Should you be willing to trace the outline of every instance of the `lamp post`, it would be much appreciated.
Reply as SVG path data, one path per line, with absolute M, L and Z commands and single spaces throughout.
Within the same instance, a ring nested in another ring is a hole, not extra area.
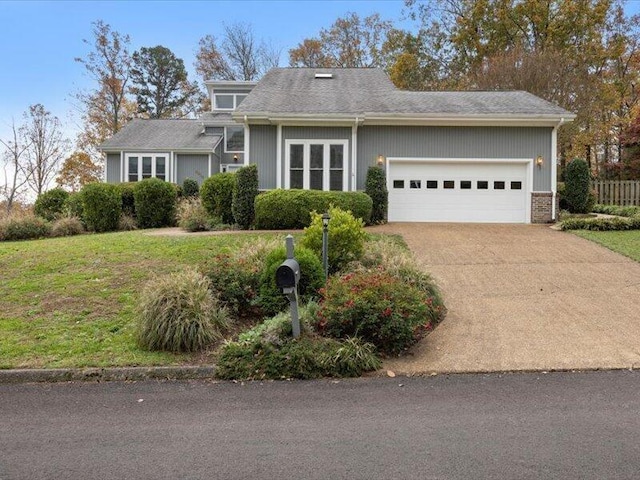
M 322 242 L 322 254 L 323 266 L 325 277 L 325 284 L 328 277 L 328 229 L 330 218 L 331 218 L 328 212 L 325 212 L 322 216 L 323 231 Z

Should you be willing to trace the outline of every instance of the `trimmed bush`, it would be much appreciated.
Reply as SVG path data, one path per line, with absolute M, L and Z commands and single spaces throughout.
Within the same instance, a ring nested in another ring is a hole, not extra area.
M 236 181 L 235 173 L 219 173 L 211 176 L 204 181 L 200 190 L 200 195 L 204 207 L 209 215 L 213 217 L 218 217 L 226 224 L 234 224 L 234 219 L 232 210 L 233 192 Z
M 273 315 L 288 308 L 289 302 L 275 283 L 275 273 L 278 267 L 286 258 L 286 250 L 283 246 L 271 251 L 266 258 L 260 281 L 260 290 L 259 303 L 265 315 Z M 324 286 L 324 275 L 321 262 L 315 253 L 303 247 L 297 247 L 295 251 L 295 257 L 300 266 L 300 280 L 298 286 L 298 292 L 303 303 L 318 297 L 318 290 Z
M 640 229 L 640 217 L 632 217 L 592 218 L 571 218 L 564 220 L 560 223 L 560 228 L 563 230 L 581 230 L 604 231 L 636 230 Z
M 135 209 L 135 201 L 134 192 L 137 182 L 118 183 L 117 186 L 120 192 L 122 201 L 122 214 L 135 218 L 136 214 Z
M 383 272 L 358 272 L 338 277 L 329 278 L 326 289 L 321 291 L 323 295 L 317 326 L 319 331 L 330 337 L 339 338 L 350 336 L 356 336 L 375 345 L 380 352 L 387 354 L 399 354 L 416 342 L 424 333 L 432 328 L 425 296 L 420 290 L 395 277 Z
M 239 169 L 236 173 L 236 183 L 233 191 L 232 206 L 232 211 L 235 222 L 243 229 L 248 229 L 253 225 L 255 217 L 255 208 L 254 203 L 258 193 L 258 173 L 257 166 L 254 164 Z
M 182 194 L 184 198 L 198 197 L 199 193 L 199 186 L 196 180 L 190 178 L 186 178 L 183 182 L 182 189 Z
M 190 270 L 153 279 L 145 287 L 141 295 L 139 308 L 140 320 L 138 334 L 138 342 L 142 348 L 150 350 L 161 350 L 173 352 L 191 352 L 201 350 L 222 337 L 222 332 L 228 329 L 230 322 L 227 310 L 219 304 L 211 294 L 209 280 L 198 272 Z
M 50 224 L 45 220 L 39 217 L 32 215 L 27 215 L 20 217 L 10 217 L 0 220 L 0 241 L 7 241 L 28 240 L 41 238 L 49 236 L 51 228 Z
M 640 215 L 640 207 L 636 206 L 626 206 L 608 205 L 596 204 L 591 210 L 592 212 L 627 217 L 637 216 Z
M 148 178 L 137 183 L 134 188 L 135 211 L 139 228 L 159 228 L 173 225 L 175 221 L 176 201 L 177 196 L 175 188 L 170 184 L 162 180 L 155 178 Z
M 55 237 L 73 236 L 81 234 L 85 232 L 84 226 L 80 219 L 76 217 L 65 217 L 57 220 L 53 223 L 51 227 L 50 236 Z
M 205 231 L 209 229 L 209 217 L 199 198 L 191 196 L 183 198 L 178 205 L 177 218 L 178 226 L 183 229 L 189 232 Z
M 122 204 L 120 190 L 116 185 L 105 183 L 92 183 L 84 186 L 81 192 L 83 211 L 83 218 L 89 230 L 100 232 L 104 232 L 117 230 L 122 210 Z
M 34 204 L 34 214 L 48 221 L 53 221 L 63 216 L 65 212 L 65 203 L 69 197 L 69 193 L 61 188 L 54 188 L 39 195 Z
M 83 203 L 82 194 L 80 191 L 75 193 L 70 193 L 65 202 L 64 211 L 65 216 L 71 217 L 75 217 L 79 219 L 84 222 Z
M 386 182 L 386 176 L 383 168 L 376 166 L 370 166 L 367 172 L 365 187 L 365 192 L 372 200 L 373 206 L 369 223 L 374 225 L 385 223 L 387 218 L 388 202 L 388 192 Z
M 591 175 L 588 164 L 583 159 L 575 159 L 566 166 L 564 173 L 565 184 L 564 193 L 564 199 L 566 200 L 569 211 L 573 213 L 588 213 L 590 208 L 593 204 L 589 205 L 590 201 Z
M 363 254 L 364 243 L 366 236 L 362 220 L 354 218 L 352 213 L 333 207 L 329 209 L 330 218 L 328 228 L 328 254 L 329 272 L 334 273 L 342 269 L 350 262 L 360 259 Z M 322 254 L 322 238 L 323 230 L 322 215 L 318 213 L 312 213 L 311 225 L 305 229 L 301 245 L 313 251 L 321 258 Z
M 299 229 L 309 226 L 311 222 L 311 212 L 326 212 L 332 205 L 346 211 L 351 211 L 353 215 L 367 223 L 371 217 L 372 201 L 368 195 L 362 192 L 343 192 L 294 189 L 290 190 L 276 189 L 258 195 L 255 200 L 255 228 L 260 229 Z

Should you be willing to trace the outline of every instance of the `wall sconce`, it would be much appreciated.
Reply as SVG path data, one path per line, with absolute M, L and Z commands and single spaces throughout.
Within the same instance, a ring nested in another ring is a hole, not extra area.
M 379 154 L 377 158 L 377 165 L 382 166 L 384 164 L 385 158 L 383 155 Z
M 538 168 L 541 168 L 543 165 L 544 164 L 544 160 L 542 156 L 540 155 L 536 157 L 535 162 L 535 163 Z
M 238 160 L 238 155 L 236 154 L 234 154 L 233 159 L 234 162 L 237 162 Z

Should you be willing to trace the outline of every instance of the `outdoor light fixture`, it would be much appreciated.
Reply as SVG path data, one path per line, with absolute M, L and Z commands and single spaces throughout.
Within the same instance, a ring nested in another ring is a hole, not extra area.
M 383 155 L 379 154 L 377 158 L 377 164 L 380 166 L 382 166 L 385 160 L 385 157 Z
M 233 159 L 234 162 L 237 162 L 238 160 L 238 155 L 236 154 L 234 154 Z
M 543 165 L 544 164 L 544 160 L 542 156 L 540 155 L 536 157 L 535 162 L 535 163 L 538 168 L 541 168 Z

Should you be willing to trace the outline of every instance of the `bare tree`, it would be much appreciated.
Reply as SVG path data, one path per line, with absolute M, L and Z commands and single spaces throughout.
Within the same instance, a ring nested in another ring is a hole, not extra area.
M 0 139 L 0 143 L 4 148 L 2 156 L 2 164 L 5 182 L 0 188 L 0 196 L 5 203 L 7 213 L 11 212 L 15 201 L 17 201 L 26 188 L 27 178 L 23 165 L 24 155 L 29 146 L 27 143 L 24 143 L 19 130 L 16 126 L 14 121 L 12 121 L 11 130 L 11 140 Z
M 40 195 L 45 190 L 56 175 L 60 163 L 64 158 L 70 147 L 69 141 L 63 135 L 60 120 L 45 109 L 43 105 L 37 104 L 29 107 L 29 111 L 24 114 L 25 123 L 20 130 L 20 134 L 23 138 L 23 143 L 27 145 L 24 154 L 24 158 L 21 166 L 25 173 L 27 184 L 36 195 Z

